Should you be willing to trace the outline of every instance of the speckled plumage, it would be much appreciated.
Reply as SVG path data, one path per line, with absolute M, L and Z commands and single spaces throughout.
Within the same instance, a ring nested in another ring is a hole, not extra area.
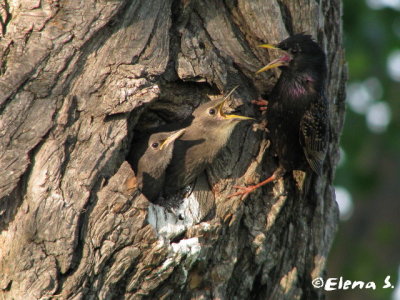
M 280 67 L 282 71 L 281 75 L 269 98 L 270 104 L 267 115 L 269 128 L 274 148 L 279 158 L 279 164 L 287 171 L 296 169 L 305 170 L 304 157 L 312 170 L 317 174 L 321 175 L 328 146 L 329 136 L 328 102 L 324 93 L 326 74 L 326 66 L 325 55 L 320 46 L 311 39 L 309 35 L 298 34 L 287 39 L 278 44 L 277 47 L 287 52 L 291 59 L 287 65 Z
M 273 148 L 278 156 L 279 166 L 272 176 L 253 186 L 244 187 L 234 186 L 239 190 L 228 197 L 239 196 L 244 196 L 258 188 L 282 176 L 289 171 L 295 170 L 312 171 L 319 175 L 323 173 L 323 165 L 327 152 L 329 140 L 329 107 L 324 92 L 327 71 L 325 54 L 318 44 L 312 40 L 310 35 L 298 34 L 284 40 L 275 46 L 266 44 L 260 47 L 282 50 L 286 53 L 259 70 L 257 73 L 278 67 L 282 70 L 281 74 L 269 97 L 267 113 L 268 127 Z M 261 103 L 266 101 L 255 101 Z

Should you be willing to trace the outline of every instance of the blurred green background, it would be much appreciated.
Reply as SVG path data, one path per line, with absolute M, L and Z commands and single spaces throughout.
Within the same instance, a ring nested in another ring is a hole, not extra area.
M 328 276 L 352 280 L 372 281 L 376 283 L 376 290 L 363 289 L 327 291 L 327 300 L 361 300 L 400 300 L 399 266 L 400 262 L 400 100 L 400 0 L 343 0 L 344 10 L 344 40 L 349 70 L 349 80 L 347 90 L 347 112 L 344 131 L 341 142 L 341 158 L 335 180 L 337 199 L 341 213 L 341 223 L 328 262 Z M 391 276 L 390 280 L 395 288 L 382 289 L 386 276 Z

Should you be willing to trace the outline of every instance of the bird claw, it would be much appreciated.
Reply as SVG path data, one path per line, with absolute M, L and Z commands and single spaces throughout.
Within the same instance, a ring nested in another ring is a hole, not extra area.
M 259 109 L 261 111 L 265 111 L 269 108 L 267 107 L 268 105 L 268 101 L 263 99 L 259 99 L 257 100 L 252 100 L 251 102 L 256 105 L 260 106 Z
M 228 194 L 228 198 L 234 197 L 237 196 L 241 196 L 241 200 L 242 200 L 250 193 L 256 189 L 254 186 L 233 186 L 233 188 L 238 189 L 240 190 L 236 192 L 229 195 Z

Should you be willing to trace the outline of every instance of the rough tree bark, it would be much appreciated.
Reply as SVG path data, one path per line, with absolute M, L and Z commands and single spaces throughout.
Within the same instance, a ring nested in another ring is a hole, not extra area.
M 322 299 L 324 294 L 311 286 L 311 279 L 324 275 L 324 267 L 337 225 L 337 212 L 332 185 L 344 112 L 344 86 L 346 74 L 341 38 L 341 0 L 253 0 L 197 1 L 193 0 L 79 1 L 3 0 L 0 6 L 0 259 L 0 293 L 1 299 L 247 299 Z M 182 119 L 210 95 L 223 94 L 236 85 L 241 85 L 233 97 L 232 108 L 244 104 L 242 114 L 257 115 L 249 100 L 268 94 L 276 80 L 277 73 L 271 72 L 255 75 L 257 69 L 272 59 L 266 50 L 255 47 L 262 42 L 277 42 L 291 34 L 304 31 L 310 33 L 322 44 L 328 56 L 329 70 L 328 96 L 331 104 L 331 143 L 324 176 L 316 180 L 304 198 L 291 177 L 259 190 L 243 200 L 236 198 L 226 199 L 234 184 L 254 183 L 272 173 L 275 166 L 263 132 L 244 125 L 237 126 L 228 146 L 205 176 L 212 188 L 204 203 L 193 198 L 185 202 L 182 221 L 150 203 L 134 188 L 133 171 L 125 160 L 135 131 L 150 126 Z

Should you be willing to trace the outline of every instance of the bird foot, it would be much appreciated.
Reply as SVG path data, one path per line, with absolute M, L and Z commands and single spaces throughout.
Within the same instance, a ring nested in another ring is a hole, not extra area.
M 268 101 L 263 99 L 259 99 L 257 100 L 252 100 L 251 102 L 256 105 L 260 106 L 259 109 L 260 111 L 264 111 L 268 109 L 267 104 L 268 106 Z
M 241 190 L 229 195 L 228 198 L 241 195 L 241 199 L 242 201 L 245 197 L 247 195 L 255 190 L 260 187 L 277 179 L 277 178 L 281 177 L 281 169 L 278 168 L 277 171 L 274 172 L 274 174 L 265 180 L 255 185 L 247 186 L 248 187 L 238 186 L 234 186 L 234 188 Z
M 250 193 L 256 189 L 257 189 L 257 186 L 255 185 L 251 185 L 253 186 L 232 186 L 236 189 L 238 189 L 240 190 L 227 196 L 229 198 L 237 196 L 241 196 L 241 200 L 242 200 Z

